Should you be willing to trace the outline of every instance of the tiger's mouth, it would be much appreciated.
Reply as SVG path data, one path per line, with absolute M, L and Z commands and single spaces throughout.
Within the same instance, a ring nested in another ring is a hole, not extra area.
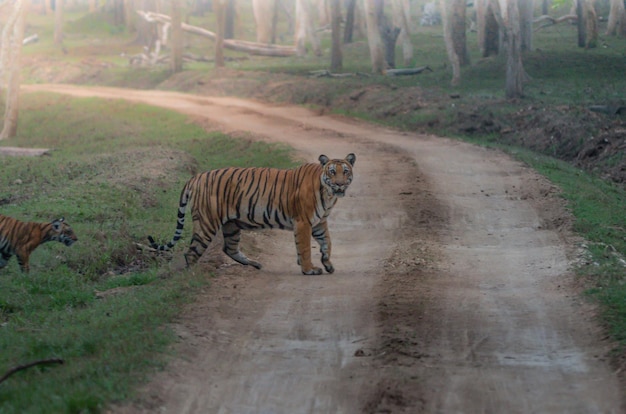
M 63 243 L 67 246 L 69 247 L 70 246 L 75 242 L 75 240 L 67 238 L 63 240 Z

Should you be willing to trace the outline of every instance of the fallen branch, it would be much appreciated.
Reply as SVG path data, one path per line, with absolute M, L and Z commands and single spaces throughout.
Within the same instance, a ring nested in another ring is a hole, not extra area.
M 617 115 L 626 114 L 626 106 L 610 105 L 592 105 L 588 107 L 588 109 L 595 112 L 603 113 L 611 115 Z
M 26 364 L 17 366 L 7 371 L 0 379 L 0 383 L 4 382 L 7 379 L 12 375 L 19 371 L 24 370 L 37 365 L 51 364 L 54 363 L 59 364 L 63 364 L 64 362 L 62 359 L 55 358 L 51 359 L 41 360 L 36 361 Z
M 333 73 L 328 70 L 316 70 L 318 71 L 313 71 L 309 72 L 312 77 L 325 77 L 340 78 L 358 76 L 368 77 L 369 75 L 360 72 L 352 73 Z
M 9 147 L 0 147 L 0 155 L 13 156 L 37 156 L 50 155 L 51 149 L 39 148 L 31 148 Z
M 228 39 L 224 39 L 224 47 L 228 49 L 256 55 L 276 57 L 286 57 L 296 55 L 296 48 L 292 46 L 287 46 L 259 43 L 240 40 Z M 151 12 L 147 12 L 139 10 L 137 13 L 148 22 L 154 22 L 162 24 L 171 24 L 171 20 L 170 16 L 158 13 Z M 214 40 L 216 40 L 216 34 L 206 29 L 184 23 L 180 24 L 184 31 Z
M 566 21 L 577 22 L 577 15 L 573 14 L 568 14 L 557 18 L 547 15 L 540 16 L 533 20 L 533 23 L 549 22 L 536 27 L 535 31 L 539 30 L 545 27 L 561 23 Z
M 23 45 L 27 45 L 31 43 L 35 43 L 39 41 L 38 35 L 36 34 L 31 35 L 31 36 L 24 38 L 22 43 Z
M 388 69 L 384 71 L 384 74 L 388 76 L 398 76 L 413 75 L 421 73 L 425 71 L 429 71 L 432 72 L 434 71 L 428 66 L 424 66 L 422 67 L 415 68 L 399 69 Z
M 142 66 L 151 66 L 155 64 L 164 64 L 170 61 L 170 55 L 160 55 L 157 59 L 153 59 L 146 54 L 142 53 L 142 54 L 133 55 L 128 57 L 130 66 L 136 66 L 134 65 Z M 206 63 L 214 62 L 214 59 L 206 56 L 195 55 L 190 53 L 183 53 L 183 61 L 186 62 L 208 62 Z M 248 59 L 247 57 L 226 57 L 223 59 L 228 62 L 240 61 Z

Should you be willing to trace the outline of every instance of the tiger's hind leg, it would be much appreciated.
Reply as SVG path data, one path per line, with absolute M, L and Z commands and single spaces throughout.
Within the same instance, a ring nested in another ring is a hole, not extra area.
M 184 255 L 186 261 L 187 267 L 190 267 L 198 262 L 199 259 L 209 246 L 217 232 L 213 227 L 201 225 L 199 221 L 194 218 L 193 233 L 190 244 Z
M 261 269 L 262 265 L 255 261 L 249 259 L 239 250 L 239 246 L 241 235 L 241 230 L 235 222 L 230 221 L 224 224 L 222 230 L 224 239 L 223 252 L 237 262 L 246 265 L 251 265 L 257 269 Z

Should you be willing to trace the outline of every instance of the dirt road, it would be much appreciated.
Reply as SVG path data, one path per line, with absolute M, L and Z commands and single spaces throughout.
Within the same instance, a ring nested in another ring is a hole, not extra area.
M 574 294 L 569 270 L 577 242 L 567 232 L 568 218 L 555 189 L 530 170 L 501 153 L 442 138 L 405 134 L 296 107 L 272 106 L 237 99 L 200 97 L 159 91 L 134 91 L 52 85 L 25 86 L 26 91 L 45 90 L 75 95 L 131 99 L 178 110 L 228 131 L 251 131 L 256 138 L 286 143 L 296 148 L 303 159 L 313 161 L 320 153 L 339 158 L 353 151 L 357 155 L 354 183 L 332 213 L 330 223 L 336 273 L 315 277 L 302 277 L 296 264 L 292 233 L 276 231 L 243 235 L 254 240 L 259 250 L 249 254 L 265 264 L 261 272 L 236 265 L 223 266 L 214 282 L 182 316 L 176 327 L 181 339 L 177 357 L 142 390 L 137 401 L 111 412 L 218 413 L 609 413 L 625 412 L 620 382 L 605 360 L 607 345 L 598 341 L 599 333 L 588 307 Z

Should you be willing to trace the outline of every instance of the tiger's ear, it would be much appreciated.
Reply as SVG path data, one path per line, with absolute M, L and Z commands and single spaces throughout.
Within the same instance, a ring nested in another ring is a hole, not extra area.
M 61 229 L 61 225 L 64 219 L 65 218 L 62 218 L 55 220 L 52 222 L 52 226 L 55 231 L 59 231 Z
M 324 166 L 330 161 L 328 157 L 327 156 L 322 154 L 323 155 L 320 155 L 318 159 L 320 162 L 322 166 Z
M 353 167 L 356 160 L 356 157 L 354 153 L 351 153 L 346 156 L 346 159 Z

